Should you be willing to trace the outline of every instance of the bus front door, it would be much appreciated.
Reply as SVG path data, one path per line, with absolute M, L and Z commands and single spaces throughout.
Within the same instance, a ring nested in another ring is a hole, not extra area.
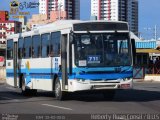
M 68 46 L 67 48 L 68 44 L 68 40 L 67 42 L 68 35 L 67 34 L 63 34 L 65 35 L 62 35 L 61 48 L 61 64 L 62 78 L 62 90 L 65 91 L 68 89 L 68 79 L 67 64 L 67 50 Z

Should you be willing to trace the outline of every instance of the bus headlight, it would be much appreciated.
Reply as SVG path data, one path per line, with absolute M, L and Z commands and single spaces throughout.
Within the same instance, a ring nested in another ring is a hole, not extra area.
M 128 81 L 132 78 L 125 78 L 122 80 L 127 81 Z

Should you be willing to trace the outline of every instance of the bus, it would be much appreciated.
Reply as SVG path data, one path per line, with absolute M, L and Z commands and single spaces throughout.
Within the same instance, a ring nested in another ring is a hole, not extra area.
M 6 80 L 9 85 L 19 88 L 21 88 L 23 94 L 25 95 L 31 92 L 37 92 L 37 90 L 41 90 L 50 91 L 55 94 L 56 99 L 61 100 L 65 99 L 68 95 L 67 93 L 87 91 L 97 91 L 103 94 L 105 99 L 113 99 L 113 98 L 117 89 L 131 89 L 133 80 L 133 67 L 135 52 L 135 44 L 134 40 L 130 38 L 130 33 L 128 23 L 119 21 L 116 22 L 112 21 L 111 22 L 102 20 L 103 21 L 91 21 L 69 20 L 61 20 L 46 25 L 40 26 L 35 29 L 31 31 L 26 32 L 12 35 L 7 38 L 6 61 Z

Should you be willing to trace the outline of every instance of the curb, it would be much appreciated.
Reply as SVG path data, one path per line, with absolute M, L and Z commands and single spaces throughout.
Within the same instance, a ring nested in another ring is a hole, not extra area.
M 133 80 L 133 82 L 138 83 L 152 83 L 157 82 L 155 83 L 159 82 L 160 82 L 160 81 L 150 80 Z
M 145 82 L 145 80 L 143 79 L 134 79 L 133 82 Z

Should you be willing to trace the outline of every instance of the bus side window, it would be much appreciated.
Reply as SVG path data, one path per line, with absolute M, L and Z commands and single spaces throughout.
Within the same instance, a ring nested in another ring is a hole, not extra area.
M 23 57 L 27 56 L 26 55 L 25 52 L 25 48 L 22 49 L 23 53 Z
M 52 54 L 53 57 L 59 57 L 60 55 L 60 39 L 61 33 L 59 32 L 52 32 L 51 35 L 51 41 L 50 54 Z
M 41 46 L 38 46 L 38 57 L 41 57 Z
M 47 45 L 47 54 L 49 57 L 49 53 L 50 49 L 49 51 L 49 45 Z
M 49 51 L 50 37 L 50 33 L 45 33 L 47 34 L 43 34 L 41 35 L 42 45 L 42 51 L 41 52 L 43 53 L 41 54 L 43 58 L 50 56 L 49 55 Z
M 26 37 L 25 36 L 24 41 L 25 55 L 24 58 L 30 58 L 31 56 L 31 51 L 32 45 L 32 41 L 31 37 Z
M 53 51 L 53 45 L 51 43 L 50 48 L 50 55 L 52 58 L 54 54 Z
M 32 57 L 35 58 L 39 58 L 41 56 L 40 51 L 41 51 L 40 48 L 41 48 L 40 45 L 41 47 L 41 42 L 40 35 L 36 35 L 32 37 L 33 46 L 32 49 L 32 54 L 33 52 Z
M 32 47 L 30 45 L 29 50 L 29 57 L 33 56 L 32 55 Z

